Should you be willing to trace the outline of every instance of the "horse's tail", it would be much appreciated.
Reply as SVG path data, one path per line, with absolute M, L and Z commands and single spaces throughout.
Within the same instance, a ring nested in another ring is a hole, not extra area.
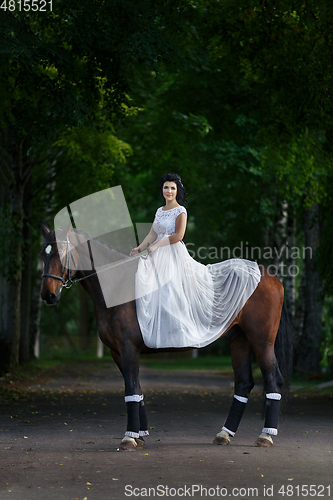
M 282 309 L 279 327 L 275 343 L 275 352 L 278 363 L 278 365 L 284 381 L 281 392 L 282 397 L 281 402 L 281 411 L 285 412 L 288 400 L 293 362 L 293 351 L 291 329 L 287 308 L 284 301 Z

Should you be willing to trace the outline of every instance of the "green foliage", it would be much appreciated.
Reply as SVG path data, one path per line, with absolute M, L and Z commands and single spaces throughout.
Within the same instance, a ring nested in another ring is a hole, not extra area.
M 318 146 L 307 133 L 303 136 L 301 135 L 296 139 L 288 144 L 283 144 L 282 147 L 270 145 L 266 147 L 263 154 L 261 167 L 268 180 L 278 178 L 281 194 L 291 201 L 296 197 L 303 200 L 304 206 L 310 207 L 315 202 L 323 203 L 327 196 L 327 178 L 333 167 L 332 161 L 324 155 L 323 151 Z
M 279 204 L 285 199 L 296 206 L 309 205 L 316 201 L 322 202 L 327 195 L 327 176 L 332 168 L 329 134 L 331 129 L 331 98 L 325 86 L 329 84 L 331 71 L 329 25 L 333 13 L 326 2 L 269 3 L 243 1 L 233 2 L 191 2 L 192 9 L 184 13 L 184 36 L 182 45 L 187 62 L 186 70 L 175 76 L 166 65 L 159 73 L 157 80 L 152 81 L 147 73 L 136 67 L 131 82 L 133 102 L 145 109 L 133 120 L 129 120 L 121 134 L 133 146 L 133 157 L 129 160 L 127 174 L 117 176 L 126 183 L 133 210 L 146 220 L 150 220 L 157 205 L 156 196 L 151 188 L 165 171 L 179 172 L 192 195 L 189 206 L 191 238 L 205 245 L 234 245 L 241 239 L 257 244 L 261 237 L 260 228 L 274 226 Z M 196 116 L 203 120 L 202 135 L 191 118 Z
M 320 248 L 328 294 L 332 293 L 332 206 L 330 193 L 332 174 L 332 33 L 333 7 L 327 0 L 288 1 L 216 0 L 117 0 L 113 1 L 59 0 L 53 13 L 3 13 L 0 20 L 1 63 L 0 86 L 1 99 L 0 124 L 3 131 L 1 158 L 24 139 L 26 159 L 32 160 L 33 224 L 46 215 L 50 222 L 56 212 L 72 201 L 115 184 L 122 184 L 134 222 L 151 221 L 159 204 L 158 181 L 163 172 L 174 171 L 180 174 L 189 192 L 189 219 L 186 241 L 209 247 L 236 247 L 241 240 L 253 246 L 263 245 L 263 232 L 275 233 L 283 202 L 287 200 L 301 225 L 303 207 L 319 201 L 323 206 L 324 234 Z M 78 305 L 74 297 L 75 307 L 63 306 L 65 328 L 74 328 L 70 318 L 78 314 Z M 5 234 L 11 221 L 7 209 L 3 209 L 0 220 Z M 43 313 L 43 330 L 47 330 L 57 322 L 52 312 L 49 321 Z M 1 259 L 9 257 L 4 238 Z M 204 262 L 212 261 L 207 254 Z M 12 169 L 18 180 L 18 170 Z
M 92 193 L 109 187 L 112 182 L 115 161 L 122 164 L 131 153 L 131 149 L 129 145 L 116 137 L 114 129 L 110 122 L 97 120 L 84 127 L 75 127 L 63 132 L 59 139 L 54 143 L 54 150 L 60 153 L 57 162 L 57 188 L 55 192 L 55 208 L 59 209 L 73 201 Z M 66 185 L 66 189 L 60 188 Z
M 1 78 L 1 90 L 5 97 L 2 118 L 20 120 L 21 127 L 30 132 L 32 127 L 42 135 L 49 133 L 62 123 L 68 126 L 85 119 L 93 103 L 99 100 L 100 79 L 104 79 L 104 106 L 108 113 L 123 115 L 123 104 L 126 100 L 125 92 L 128 88 L 126 73 L 130 65 L 137 61 L 156 69 L 158 61 L 163 59 L 174 63 L 179 62 L 180 55 L 175 38 L 179 25 L 176 14 L 177 8 L 185 8 L 185 2 L 179 1 L 170 2 L 162 1 L 152 3 L 145 0 L 133 2 L 121 0 L 110 2 L 105 1 L 93 2 L 86 0 L 57 1 L 56 11 L 46 13 L 4 12 L 0 22 L 0 38 L 4 68 Z M 39 121 L 46 113 L 48 122 L 47 131 L 42 132 L 44 123 Z

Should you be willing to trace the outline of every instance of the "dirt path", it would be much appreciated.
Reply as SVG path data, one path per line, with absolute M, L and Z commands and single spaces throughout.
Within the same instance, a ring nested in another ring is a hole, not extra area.
M 101 500 L 133 498 L 204 498 L 217 499 L 228 497 L 241 499 L 264 498 L 328 498 L 333 497 L 333 398 L 319 396 L 305 396 L 295 390 L 292 394 L 288 415 L 281 421 L 278 435 L 272 448 L 266 449 L 252 447 L 262 428 L 260 387 L 252 394 L 238 433 L 229 446 L 225 447 L 209 444 L 223 424 L 232 398 L 232 379 L 217 371 L 171 371 L 142 368 L 141 374 L 151 434 L 147 439 L 145 450 L 138 452 L 116 452 L 116 448 L 123 436 L 126 424 L 125 407 L 123 400 L 123 382 L 115 367 L 108 362 L 96 363 L 92 362 L 60 367 L 50 379 L 23 387 L 23 398 L 3 403 L 0 413 L 0 499 L 28 500 L 33 499 L 54 500 Z

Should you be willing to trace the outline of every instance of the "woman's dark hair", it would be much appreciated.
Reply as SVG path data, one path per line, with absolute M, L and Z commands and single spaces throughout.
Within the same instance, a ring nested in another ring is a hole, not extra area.
M 180 176 L 174 173 L 168 173 L 163 175 L 160 181 L 160 193 L 163 198 L 163 186 L 165 182 L 175 182 L 177 186 L 177 192 L 176 199 L 179 204 L 183 204 L 187 203 L 187 194 L 185 189 L 182 183 L 181 178 Z

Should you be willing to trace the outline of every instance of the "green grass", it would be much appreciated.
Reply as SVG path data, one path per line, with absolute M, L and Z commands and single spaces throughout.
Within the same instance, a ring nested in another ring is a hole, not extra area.
M 152 358 L 151 359 L 148 355 L 141 358 L 141 363 L 151 368 L 158 369 L 168 369 L 172 370 L 179 369 L 184 370 L 189 369 L 200 370 L 219 370 L 232 371 L 231 359 L 230 356 L 209 356 L 193 358 L 156 359 Z
M 59 360 L 55 359 L 38 359 L 27 363 L 23 363 L 5 375 L 5 380 L 13 380 L 17 381 L 26 380 L 32 380 L 46 371 L 59 363 Z
M 298 372 L 294 372 L 291 381 L 291 385 L 301 386 L 303 388 L 297 390 L 297 392 L 304 393 L 326 395 L 333 395 L 333 385 L 323 388 L 319 388 L 316 386 L 325 382 L 332 381 L 333 377 L 331 373 L 326 374 L 319 377 L 313 378 L 307 374 L 301 374 Z

